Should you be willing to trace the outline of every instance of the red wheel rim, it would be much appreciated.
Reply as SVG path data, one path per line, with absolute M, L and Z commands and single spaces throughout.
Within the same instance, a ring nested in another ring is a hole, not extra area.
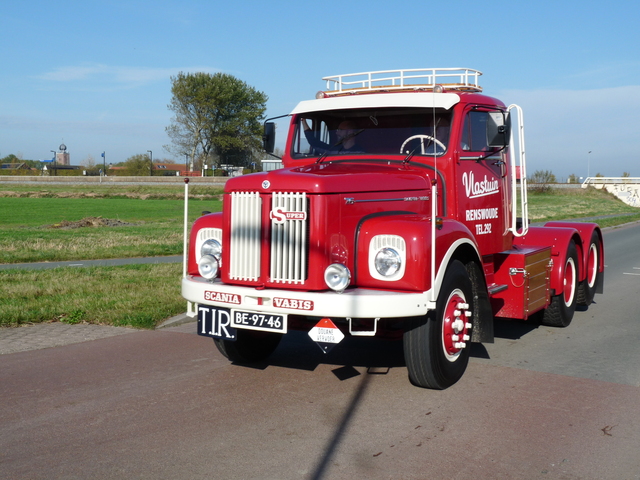
M 596 244 L 592 243 L 590 246 L 587 261 L 587 282 L 589 287 L 592 288 L 595 284 L 598 268 L 598 250 Z
M 576 268 L 574 259 L 570 256 L 567 260 L 565 267 L 563 294 L 565 304 L 568 306 L 572 304 L 575 292 L 576 272 Z
M 464 348 L 466 348 L 470 338 L 470 332 L 472 325 L 470 322 L 471 312 L 462 291 L 458 289 L 451 292 L 444 309 L 443 316 L 443 326 L 442 337 L 444 350 L 446 358 L 452 362 L 456 360 Z

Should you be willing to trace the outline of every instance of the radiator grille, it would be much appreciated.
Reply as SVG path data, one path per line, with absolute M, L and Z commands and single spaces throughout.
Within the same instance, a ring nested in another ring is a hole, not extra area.
M 307 275 L 307 232 L 308 218 L 306 193 L 287 193 L 277 192 L 272 194 L 271 249 L 270 280 L 276 283 L 303 283 Z
M 249 281 L 258 281 L 260 274 L 260 259 L 261 247 L 260 243 L 262 226 L 262 201 L 258 192 L 233 192 L 231 196 L 231 203 L 230 258 L 229 275 L 231 279 Z
M 271 215 L 271 233 L 269 251 L 270 256 L 269 281 L 274 283 L 303 284 L 307 277 L 308 251 L 308 202 L 305 193 L 277 192 L 272 194 Z M 238 281 L 259 281 L 268 272 L 261 272 L 261 244 L 263 228 L 268 227 L 263 225 L 262 200 L 258 192 L 232 192 L 231 197 L 230 251 L 229 278 Z

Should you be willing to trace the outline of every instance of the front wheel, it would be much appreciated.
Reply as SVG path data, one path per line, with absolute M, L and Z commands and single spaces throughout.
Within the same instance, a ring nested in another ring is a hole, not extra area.
M 232 341 L 216 338 L 213 339 L 216 346 L 222 355 L 233 362 L 246 363 L 251 363 L 263 360 L 270 356 L 275 350 L 280 342 L 282 335 L 277 333 L 273 333 L 240 329 L 237 329 L 237 341 Z
M 456 259 L 447 269 L 436 304 L 436 311 L 430 311 L 426 316 L 407 319 L 408 323 L 403 339 L 405 360 L 411 382 L 421 387 L 435 389 L 444 389 L 456 383 L 462 376 L 468 364 L 472 323 L 473 301 L 472 284 L 464 265 Z

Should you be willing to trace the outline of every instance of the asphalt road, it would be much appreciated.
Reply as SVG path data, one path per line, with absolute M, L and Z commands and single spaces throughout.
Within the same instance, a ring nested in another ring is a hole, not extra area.
M 640 291 L 640 224 L 606 232 L 606 291 L 565 330 L 524 323 L 498 323 L 496 343 L 474 346 L 472 360 L 464 378 L 450 389 L 440 392 L 414 388 L 408 381 L 400 344 L 368 339 L 349 339 L 326 355 L 302 332 L 285 338 L 268 363 L 254 368 L 229 364 L 215 349 L 210 339 L 196 336 L 194 323 L 153 331 L 143 331 L 51 348 L 0 355 L 0 478 L 284 479 L 640 479 L 640 371 L 638 295 Z

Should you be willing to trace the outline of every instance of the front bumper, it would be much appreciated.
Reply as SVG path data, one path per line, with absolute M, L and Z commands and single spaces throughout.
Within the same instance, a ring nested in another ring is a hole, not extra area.
M 410 293 L 365 289 L 351 289 L 339 294 L 333 291 L 311 292 L 276 289 L 257 289 L 252 287 L 228 285 L 218 281 L 210 282 L 198 277 L 187 276 L 182 279 L 182 297 L 193 303 L 268 313 L 316 316 L 338 318 L 390 318 L 420 316 L 435 308 L 435 303 L 430 301 L 430 291 L 418 293 Z

